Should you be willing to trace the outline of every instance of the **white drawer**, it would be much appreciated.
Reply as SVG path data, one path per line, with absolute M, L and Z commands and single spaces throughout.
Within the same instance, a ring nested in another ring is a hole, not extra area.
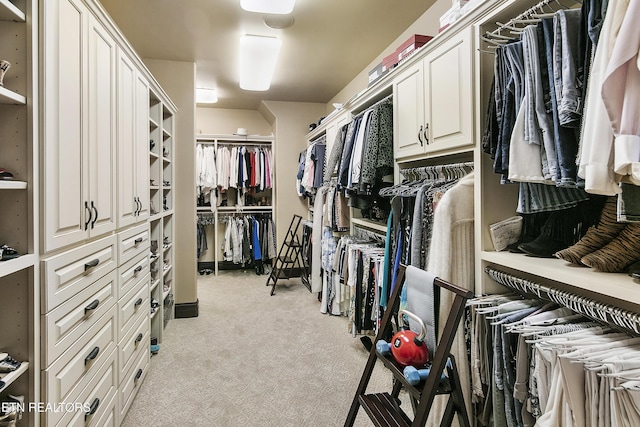
M 106 409 L 102 415 L 98 418 L 94 418 L 90 423 L 88 427 L 118 427 L 118 412 L 117 401 L 118 403 L 117 389 L 110 401 L 106 406 Z
M 44 394 L 43 399 L 47 402 L 75 402 L 78 396 L 99 368 L 109 356 L 116 346 L 116 326 L 115 307 L 109 311 L 49 367 L 43 372 L 42 379 Z
M 115 404 L 117 392 L 117 359 L 115 350 L 89 382 L 77 399 L 71 403 L 84 406 L 81 410 L 74 412 L 65 412 L 57 427 L 81 427 L 101 425 L 100 421 L 109 411 L 113 412 L 113 408 Z M 46 425 L 53 425 L 51 417 L 48 417 Z
M 150 273 L 149 264 L 149 258 L 146 254 L 138 257 L 130 261 L 118 269 L 119 273 L 119 287 L 118 296 L 121 300 L 133 288 L 137 287 L 141 278 Z
M 149 223 L 142 224 L 143 225 L 118 233 L 118 265 L 122 265 L 137 255 L 143 252 L 148 255 L 150 243 Z
M 139 313 L 143 312 L 148 316 L 150 312 L 150 298 L 149 289 L 150 273 L 141 278 L 141 279 L 133 289 L 118 302 L 118 338 L 121 339 L 132 326 Z
M 147 312 L 141 312 L 133 324 L 133 326 L 126 334 L 119 343 L 118 348 L 118 356 L 119 368 L 123 375 L 131 368 L 131 364 L 134 363 L 138 350 L 146 351 L 150 351 L 150 332 L 149 317 Z
M 116 267 L 117 263 L 116 244 L 116 239 L 114 235 L 96 241 L 57 255 L 42 261 L 42 269 L 44 273 L 42 283 L 42 300 L 41 313 L 45 314 L 63 302 L 67 300 Z
M 75 342 L 97 321 L 116 304 L 117 300 L 116 294 L 117 290 L 117 271 L 113 270 L 44 316 L 42 316 L 42 357 L 44 366 L 48 366 Z
M 121 379 L 120 386 L 118 390 L 119 398 L 120 417 L 119 422 L 121 422 L 126 414 L 146 375 L 149 365 L 150 354 L 149 351 L 141 351 L 130 371 Z

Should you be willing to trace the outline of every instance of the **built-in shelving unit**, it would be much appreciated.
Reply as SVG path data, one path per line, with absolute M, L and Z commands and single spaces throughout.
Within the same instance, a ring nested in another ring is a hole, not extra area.
M 162 100 L 160 95 L 151 90 L 149 98 L 149 155 L 150 175 L 149 195 L 151 202 L 150 228 L 152 245 L 151 250 L 157 256 L 150 258 L 151 268 L 151 297 L 161 304 L 151 317 L 151 336 L 156 337 L 161 342 L 164 328 L 169 320 L 173 318 L 173 283 L 174 271 L 173 266 L 175 258 L 172 244 L 174 233 L 174 212 L 173 205 L 174 201 L 172 184 L 175 178 L 172 164 L 174 143 L 173 137 L 174 117 L 173 107 Z
M 40 401 L 40 373 L 38 368 L 40 361 L 39 283 L 38 198 L 38 140 L 37 133 L 39 116 L 37 83 L 38 79 L 37 59 L 38 53 L 38 8 L 36 0 L 25 0 L 13 3 L 7 0 L 0 0 L 0 42 L 3 47 L 0 60 L 8 61 L 11 65 L 6 71 L 0 91 L 0 114 L 2 163 L 0 167 L 14 175 L 12 180 L 0 180 L 0 204 L 3 208 L 3 220 L 0 224 L 0 245 L 6 245 L 16 250 L 20 256 L 14 259 L 0 261 L 0 325 L 0 352 L 7 353 L 13 358 L 22 362 L 20 367 L 12 372 L 0 374 L 0 378 L 4 383 L 0 393 L 25 396 L 25 401 Z M 39 426 L 39 418 L 37 414 L 25 413 L 20 425 Z

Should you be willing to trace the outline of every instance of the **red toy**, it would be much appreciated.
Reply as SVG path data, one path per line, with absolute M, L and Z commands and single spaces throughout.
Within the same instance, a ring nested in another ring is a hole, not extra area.
M 401 310 L 400 315 L 405 315 L 418 323 L 422 329 L 419 335 L 409 329 L 402 329 L 393 336 L 390 344 L 382 340 L 375 344 L 378 352 L 384 355 L 390 351 L 397 363 L 403 366 L 423 367 L 428 362 L 429 358 L 428 349 L 424 340 L 426 333 L 426 329 L 421 319 L 414 314 L 405 310 Z

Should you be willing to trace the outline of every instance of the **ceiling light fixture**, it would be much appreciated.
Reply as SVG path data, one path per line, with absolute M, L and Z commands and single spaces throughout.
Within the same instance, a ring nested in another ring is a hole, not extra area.
M 282 43 L 280 39 L 273 37 L 246 35 L 241 37 L 240 42 L 240 73 L 239 84 L 242 89 L 256 91 L 265 91 L 269 89 Z
M 196 103 L 204 103 L 206 104 L 211 103 L 218 103 L 217 91 L 215 89 L 201 88 L 196 88 Z
M 295 4 L 295 0 L 241 0 L 240 3 L 242 8 L 247 11 L 251 12 L 275 14 L 288 14 L 292 12 Z

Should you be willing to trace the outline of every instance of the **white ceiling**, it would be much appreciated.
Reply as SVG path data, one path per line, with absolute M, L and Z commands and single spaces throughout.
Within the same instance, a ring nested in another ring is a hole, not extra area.
M 267 100 L 326 103 L 364 69 L 411 24 L 433 4 L 436 0 L 297 0 L 293 15 L 295 25 L 283 30 L 274 30 L 264 24 L 262 15 L 241 10 L 238 0 L 100 0 L 105 8 L 141 57 L 147 58 L 195 62 L 197 66 L 197 86 L 217 88 L 220 101 L 212 106 L 219 108 L 256 109 L 261 100 Z M 277 35 L 284 41 L 270 90 L 266 92 L 251 92 L 238 88 L 237 54 L 239 39 L 242 34 Z

